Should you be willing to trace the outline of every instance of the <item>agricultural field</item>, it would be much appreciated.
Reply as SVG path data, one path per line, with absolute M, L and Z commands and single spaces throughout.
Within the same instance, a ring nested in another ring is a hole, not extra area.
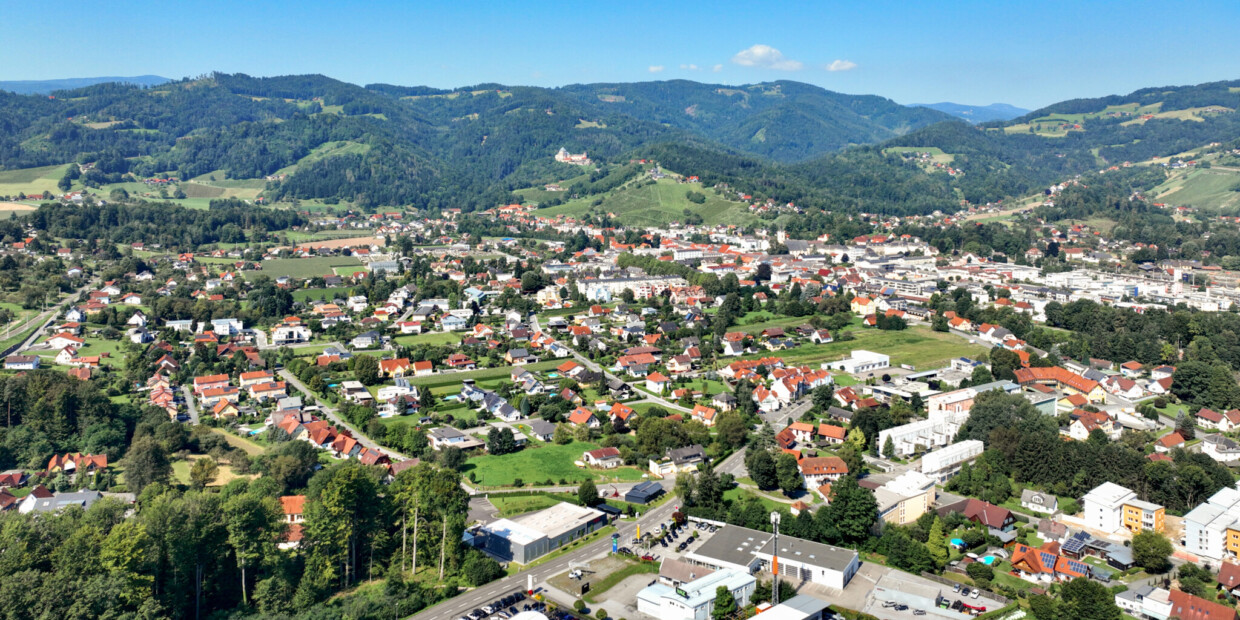
M 260 264 L 262 270 L 241 272 L 248 279 L 253 278 L 257 273 L 273 278 L 281 276 L 287 276 L 295 278 L 307 278 L 332 275 L 334 269 L 347 266 L 346 273 L 363 270 L 362 262 L 353 257 L 343 256 L 283 259 L 264 260 Z
M 20 192 L 29 195 L 42 195 L 46 190 L 58 195 L 61 191 L 57 185 L 68 167 L 68 164 L 0 171 L 0 195 L 17 196 Z
M 890 355 L 892 365 L 908 364 L 920 369 L 938 367 L 957 357 L 978 357 L 987 355 L 988 347 L 973 344 L 956 334 L 933 331 L 927 326 L 911 326 L 904 331 L 882 331 L 872 328 L 850 330 L 855 336 L 854 340 L 821 344 L 802 344 L 792 349 L 744 356 L 750 358 L 773 356 L 782 358 L 786 364 L 816 366 L 823 362 L 834 361 L 848 357 L 852 350 L 869 350 Z
M 641 480 L 642 472 L 634 467 L 625 467 L 609 470 L 593 470 L 576 467 L 573 462 L 581 460 L 583 452 L 599 448 L 597 444 L 575 441 L 566 445 L 544 444 L 540 446 L 531 445 L 518 452 L 504 455 L 485 455 L 468 459 L 461 472 L 467 476 L 473 474 L 479 484 L 486 486 L 505 486 L 513 484 L 514 480 L 519 479 L 526 484 L 543 482 L 550 479 L 558 483 L 561 478 L 572 484 L 576 484 L 588 479 L 599 481 L 624 481 L 631 482 Z
M 1141 106 L 1136 103 L 1109 106 L 1100 111 L 1084 113 L 1069 114 L 1059 113 L 1049 115 L 1031 120 L 1025 123 L 1010 125 L 1002 129 L 1007 133 L 1034 133 L 1046 137 L 1065 137 L 1069 132 L 1084 130 L 1066 126 L 1074 126 L 1080 124 L 1087 120 L 1114 116 L 1119 118 L 1128 117 L 1138 120 L 1140 116 L 1158 114 L 1162 104 L 1158 103 Z
M 1240 208 L 1240 172 L 1215 168 L 1196 168 L 1181 174 L 1176 174 L 1150 192 L 1152 199 L 1157 202 L 1163 202 L 1173 206 L 1189 206 L 1205 209 L 1214 209 L 1229 214 L 1235 214 Z
M 357 154 L 364 154 L 370 150 L 370 145 L 349 141 L 335 141 L 321 144 L 296 163 L 277 171 L 276 174 L 294 174 L 300 166 L 310 164 L 320 160 L 335 156 Z M 324 106 L 324 113 L 340 113 L 341 106 Z
M 632 182 L 601 197 L 601 204 L 593 205 L 600 197 L 592 196 L 570 201 L 558 206 L 538 210 L 538 214 L 548 216 L 561 215 L 580 216 L 591 212 L 615 214 L 619 220 L 630 226 L 658 226 L 684 221 L 686 208 L 692 213 L 701 216 L 706 225 L 752 223 L 755 218 L 749 214 L 746 204 L 725 199 L 719 196 L 712 190 L 696 184 L 681 184 L 670 178 L 661 179 L 653 184 L 646 183 L 643 176 L 641 181 Z M 703 204 L 694 204 L 686 198 L 687 191 L 701 192 L 707 197 Z
M 954 162 L 955 155 L 946 153 L 937 147 L 891 147 L 883 150 L 884 155 L 895 154 L 909 154 L 928 153 L 930 156 L 929 161 L 933 163 L 950 164 Z

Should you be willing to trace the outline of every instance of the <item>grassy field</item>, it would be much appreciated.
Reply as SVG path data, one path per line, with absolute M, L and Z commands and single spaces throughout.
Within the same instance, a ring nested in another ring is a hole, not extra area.
M 232 447 L 241 449 L 251 456 L 262 454 L 265 450 L 262 446 L 254 442 L 229 432 L 219 429 L 212 429 L 217 433 L 223 436 Z
M 189 475 L 193 462 L 201 458 L 207 458 L 203 455 L 190 455 L 184 460 L 177 461 L 172 464 L 173 476 L 176 481 L 186 485 L 190 484 L 190 477 Z M 219 464 L 217 479 L 207 486 L 210 487 L 221 487 L 238 478 L 254 479 L 258 475 L 252 474 L 243 476 L 234 473 L 229 465 L 225 464 Z
M 788 508 L 789 504 L 776 501 L 742 488 L 737 487 L 728 490 L 724 492 L 723 497 L 725 501 L 743 501 L 750 497 L 757 497 L 767 510 L 774 511 Z
M 954 155 L 943 152 L 939 147 L 891 147 L 883 150 L 883 154 L 900 154 L 909 153 L 913 154 L 922 153 L 930 153 L 929 161 L 934 163 L 951 164 L 954 160 Z
M 487 486 L 509 486 L 518 478 L 527 484 L 544 482 L 549 478 L 558 484 L 562 478 L 570 484 L 576 484 L 588 479 L 599 481 L 637 481 L 641 479 L 642 472 L 634 468 L 619 468 L 611 470 L 591 470 L 576 467 L 573 462 L 579 460 L 584 452 L 598 448 L 597 444 L 575 441 L 564 445 L 545 444 L 538 447 L 530 446 L 518 452 L 504 455 L 485 455 L 469 459 L 462 470 L 463 475 L 474 474 L 478 483 Z
M 1163 202 L 1170 205 L 1214 209 L 1233 214 L 1240 209 L 1240 173 L 1227 170 L 1197 168 L 1181 174 L 1176 174 L 1151 192 L 1157 202 Z
M 0 195 L 8 195 L 15 196 L 20 193 L 24 193 L 28 195 L 42 195 L 46 190 L 58 195 L 61 191 L 57 184 L 64 174 L 69 165 L 53 165 L 33 168 L 0 171 Z
M 425 386 L 433 388 L 441 386 L 458 385 L 465 379 L 473 379 L 480 382 L 490 379 L 507 379 L 510 375 L 511 367 L 504 367 L 490 368 L 473 371 L 438 374 L 408 379 L 411 385 Z M 532 372 L 536 372 L 554 368 L 564 362 L 557 360 L 548 360 L 526 365 L 523 367 Z
M 563 500 L 550 495 L 512 495 L 498 493 L 487 497 L 495 507 L 501 517 L 509 517 L 544 509 L 559 503 Z
M 694 184 L 681 184 L 669 178 L 664 178 L 652 185 L 642 181 L 628 184 L 602 197 L 602 203 L 596 206 L 592 204 L 599 197 L 586 197 L 538 211 L 539 215 L 553 216 L 560 214 L 580 216 L 590 212 L 615 214 L 620 221 L 629 225 L 648 225 L 655 226 L 684 221 L 686 208 L 693 214 L 701 215 L 706 225 L 751 223 L 755 218 L 749 214 L 746 204 L 725 199 L 717 195 L 713 190 Z M 687 191 L 702 192 L 707 200 L 702 204 L 694 204 L 686 198 Z
M 429 332 L 431 333 L 405 335 L 395 337 L 394 341 L 399 344 L 404 346 L 425 345 L 441 346 L 451 344 L 457 344 L 462 340 L 463 332 Z
M 316 301 L 322 299 L 330 301 L 335 298 L 347 298 L 350 289 L 342 287 L 336 288 L 311 288 L 299 289 L 292 291 L 291 295 L 295 301 Z
M 288 276 L 295 278 L 307 278 L 332 275 L 334 269 L 340 267 L 349 267 L 348 271 L 362 270 L 362 264 L 357 258 L 342 256 L 283 259 L 266 260 L 260 263 L 261 271 L 246 271 L 242 273 L 249 279 L 260 273 L 269 277 Z
M 834 361 L 848 357 L 851 350 L 867 350 L 890 355 L 892 365 L 909 364 L 919 369 L 938 367 L 955 357 L 976 357 L 985 355 L 989 348 L 980 345 L 970 344 L 959 336 L 949 333 L 935 332 L 925 326 L 912 326 L 902 331 L 882 331 L 875 329 L 852 329 L 855 340 L 822 344 L 803 344 L 790 350 L 749 355 L 745 358 L 776 356 L 782 358 L 786 364 L 814 366 L 823 362 Z
M 300 166 L 310 164 L 329 157 L 354 154 L 364 154 L 370 150 L 370 145 L 349 141 L 335 141 L 322 144 L 315 148 L 308 154 L 296 163 L 292 165 L 279 170 L 276 174 L 294 174 Z M 341 106 L 325 106 L 323 111 L 328 112 L 327 108 L 337 109 Z
M 590 593 L 583 598 L 588 603 L 594 604 L 606 592 L 626 579 L 635 575 L 646 574 L 658 574 L 660 566 L 657 562 L 635 560 L 623 568 L 610 574 L 593 584 Z

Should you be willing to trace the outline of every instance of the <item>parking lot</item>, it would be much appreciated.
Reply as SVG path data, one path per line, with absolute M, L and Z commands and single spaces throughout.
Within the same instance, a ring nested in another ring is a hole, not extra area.
M 991 611 L 1003 607 L 1003 603 L 980 595 L 976 598 L 954 591 L 953 587 L 909 574 L 891 571 L 879 579 L 867 598 L 863 612 L 887 620 L 942 619 L 965 620 L 983 612 L 977 610 Z M 941 596 L 949 604 L 958 600 L 963 604 L 973 607 L 975 612 L 965 608 L 960 610 L 946 609 L 935 605 Z
M 716 527 L 708 524 L 699 524 L 691 521 L 678 528 L 673 528 L 668 521 L 668 530 L 659 529 L 652 531 L 644 531 L 642 541 L 628 540 L 628 546 L 639 556 L 649 554 L 663 557 L 678 558 L 690 552 L 702 545 Z

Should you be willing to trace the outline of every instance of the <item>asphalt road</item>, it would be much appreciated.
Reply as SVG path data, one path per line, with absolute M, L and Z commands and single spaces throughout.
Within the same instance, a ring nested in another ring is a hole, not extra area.
M 528 570 L 458 595 L 411 617 L 420 620 L 456 619 L 472 610 L 515 591 L 525 590 L 528 577 L 533 574 L 536 589 L 549 578 L 569 570 L 570 564 L 587 560 L 611 551 L 611 538 L 605 538 Z M 616 523 L 621 542 L 633 539 L 639 524 L 648 531 L 667 520 L 678 505 L 674 499 L 661 506 L 651 510 L 635 521 Z M 715 468 L 719 471 L 729 471 L 738 464 L 743 467 L 744 453 L 742 449 L 730 456 Z M 560 605 L 569 605 L 571 601 L 557 600 Z
M 624 379 L 610 373 L 594 362 L 578 352 L 572 347 L 562 342 L 560 343 L 569 350 L 576 361 L 592 371 L 602 373 L 605 378 L 624 381 Z M 687 413 L 693 410 L 662 398 L 642 391 L 634 390 L 636 394 L 643 396 L 642 400 L 635 402 L 654 402 L 666 408 Z M 531 326 L 534 331 L 543 331 L 538 322 L 537 315 L 531 319 Z
M 346 430 L 365 447 L 379 451 L 399 460 L 408 458 L 403 455 L 390 449 L 381 446 L 356 429 L 340 417 L 335 409 L 328 406 L 316 397 L 316 401 L 319 407 L 319 411 L 336 426 Z M 313 393 L 294 375 L 286 369 L 281 369 L 279 373 L 281 377 L 305 396 L 314 397 Z
M 98 284 L 98 279 L 93 279 L 50 308 L 27 321 L 11 331 L 15 333 L 21 333 L 37 324 L 39 328 L 29 336 L 26 340 L 0 352 L 0 357 L 5 357 L 13 353 L 31 348 L 40 339 L 46 335 L 48 327 L 54 323 L 54 319 L 68 306 L 74 302 L 79 296 L 94 288 Z
M 192 425 L 198 425 L 200 421 L 198 409 L 190 386 L 182 386 L 182 389 L 186 404 L 187 411 Z

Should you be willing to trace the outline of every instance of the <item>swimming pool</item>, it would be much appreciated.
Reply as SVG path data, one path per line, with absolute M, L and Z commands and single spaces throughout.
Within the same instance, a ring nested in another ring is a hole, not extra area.
M 991 555 L 980 557 L 980 561 L 989 566 L 995 563 L 997 559 L 996 557 Z

